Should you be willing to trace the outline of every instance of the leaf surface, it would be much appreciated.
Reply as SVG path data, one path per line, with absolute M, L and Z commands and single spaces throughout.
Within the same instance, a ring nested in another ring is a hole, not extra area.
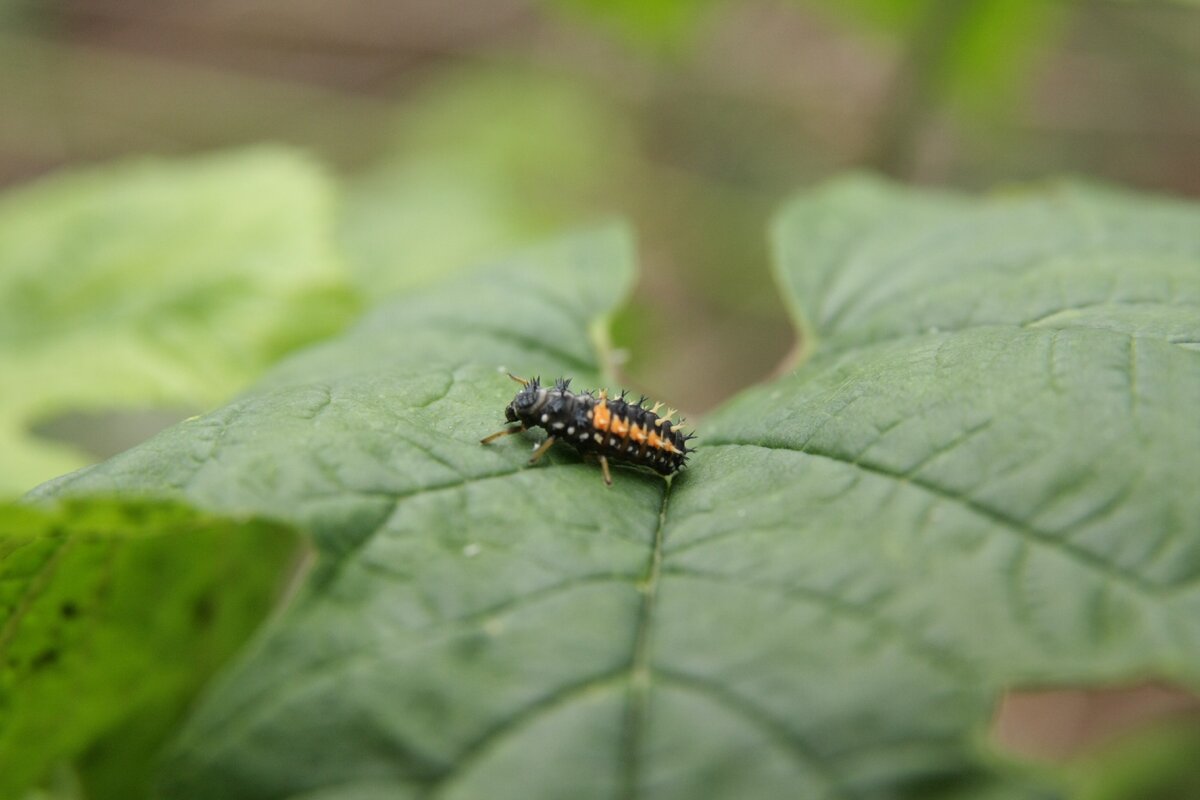
M 186 162 L 143 161 L 52 178 L 0 198 L 0 413 L 0 492 L 16 493 L 87 462 L 87 456 L 70 446 L 35 437 L 30 431 L 37 423 L 66 412 L 98 412 L 155 406 L 208 407 L 227 398 L 286 350 L 336 330 L 351 307 L 338 259 L 332 249 L 330 190 L 323 175 L 309 162 L 288 152 L 263 149 Z
M 92 500 L 67 502 L 52 511 L 0 505 L 0 797 L 17 797 L 59 760 L 80 755 L 120 727 L 150 717 L 173 723 L 197 688 L 255 629 L 277 596 L 280 570 L 295 551 L 295 538 L 281 526 L 255 521 L 228 521 L 201 515 L 180 506 L 155 503 Z M 109 755 L 146 766 L 160 740 L 126 741 Z M 131 797 L 131 788 L 145 790 L 143 773 L 125 775 L 122 791 L 106 795 Z M 164 725 L 147 726 L 161 736 Z
M 527 469 L 521 436 L 482 449 L 513 389 L 494 369 L 572 375 L 588 386 L 605 367 L 593 339 L 631 277 L 629 245 L 614 232 L 573 239 L 386 305 L 348 334 L 286 362 L 241 401 L 99 466 L 44 488 L 43 494 L 168 488 L 207 508 L 272 514 L 313 529 L 328 560 L 301 600 L 223 679 L 180 738 L 169 775 L 172 796 L 191 797 L 1019 797 L 1042 796 L 978 745 L 998 692 L 1012 683 L 1101 681 L 1152 674 L 1195 685 L 1200 657 L 1200 499 L 1183 478 L 1200 468 L 1200 354 L 1196 353 L 1200 234 L 1195 208 L 1076 186 L 978 201 L 851 179 L 795 201 L 777 224 L 778 277 L 807 340 L 807 360 L 790 375 L 738 397 L 701 426 L 700 452 L 672 483 L 623 469 L 606 490 L 595 467 L 556 447 L 545 466 Z

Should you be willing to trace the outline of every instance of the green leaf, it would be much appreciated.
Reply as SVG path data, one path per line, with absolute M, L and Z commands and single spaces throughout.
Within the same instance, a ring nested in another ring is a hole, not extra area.
M 1048 3 L 1036 0 L 805 0 L 806 4 L 818 6 L 832 14 L 848 16 L 902 38 L 908 67 L 922 74 L 910 77 L 928 86 L 935 100 L 945 99 L 976 114 L 1012 106 L 1019 98 L 1018 91 L 1028 77 L 1036 55 L 1057 35 L 1071 4 Z
M 1070 773 L 1078 785 L 1078 794 L 1081 800 L 1171 800 L 1200 796 L 1200 768 L 1195 755 L 1200 751 L 1200 727 L 1194 719 L 1188 722 L 1182 720 L 1146 731 L 1120 737 L 1070 765 Z
M 286 151 L 259 150 L 187 162 L 142 161 L 49 179 L 0 197 L 0 373 L 6 377 L 0 385 L 0 493 L 15 493 L 87 462 L 87 456 L 75 448 L 38 439 L 30 431 L 35 424 L 66 412 L 166 406 L 205 407 L 222 401 L 285 351 L 339 327 L 351 308 L 338 261 L 331 249 L 330 190 L 321 173 L 308 161 Z
M 279 526 L 256 521 L 231 521 L 200 515 L 183 507 L 154 502 L 70 501 L 51 511 L 0 505 L 0 797 L 14 797 L 42 778 L 56 761 L 83 754 L 115 728 L 158 719 L 174 722 L 198 687 L 245 639 L 270 607 L 278 589 L 280 569 L 295 551 L 295 537 Z M 145 765 L 159 744 L 165 725 L 154 724 L 158 739 L 126 740 L 111 756 L 143 766 L 141 773 L 124 775 L 118 791 L 96 796 L 131 797 L 131 789 L 145 789 Z
M 710 0 L 620 0 L 605 2 L 598 0 L 547 0 L 544 5 L 585 20 L 620 36 L 625 42 L 659 54 L 681 52 L 691 43 L 714 3 Z
M 767 797 L 940 798 L 1048 796 L 979 744 L 999 692 L 1012 684 L 1093 682 L 1151 674 L 1194 685 L 1200 682 L 1200 501 L 1188 477 L 1198 472 L 1200 221 L 1196 208 L 1072 185 L 978 201 L 851 179 L 795 201 L 777 225 L 778 277 L 807 339 L 807 361 L 789 376 L 744 394 L 704 423 L 693 465 L 670 483 L 626 469 L 607 490 L 594 466 L 557 447 L 540 468 L 525 467 L 528 442 L 514 436 L 484 449 L 477 439 L 497 428 L 513 387 L 494 370 L 569 374 L 589 385 L 606 364 L 590 343 L 630 279 L 628 242 L 614 233 L 572 239 L 384 306 L 348 334 L 288 361 L 237 403 L 105 463 L 43 488 L 42 495 L 137 489 L 175 492 L 209 509 L 273 514 L 314 530 L 326 562 L 286 617 L 227 673 L 179 738 L 167 777 L 171 797 Z

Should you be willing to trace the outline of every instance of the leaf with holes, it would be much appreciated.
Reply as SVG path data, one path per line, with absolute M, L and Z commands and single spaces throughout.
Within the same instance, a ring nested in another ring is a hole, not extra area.
M 79 756 L 79 775 L 91 797 L 131 797 L 149 788 L 144 769 L 200 684 L 244 641 L 276 599 L 279 572 L 295 550 L 295 536 L 277 524 L 212 518 L 177 505 L 146 502 L 70 501 L 51 511 L 0 505 L 0 797 L 18 797 L 59 759 Z M 110 761 L 142 768 L 118 775 L 105 764 Z
M 391 303 L 344 336 L 286 362 L 243 399 L 115 459 L 43 488 L 42 496 L 134 489 L 176 493 L 210 509 L 271 514 L 312 529 L 326 558 L 298 602 L 221 680 L 180 737 L 165 777 L 171 797 L 484 797 L 1034 797 L 1030 779 L 979 744 L 999 691 L 1020 681 L 1085 683 L 1152 674 L 1194 685 L 1200 680 L 1200 500 L 1187 478 L 1200 470 L 1200 352 L 1200 216 L 1194 208 L 1074 186 L 981 201 L 850 180 L 796 200 L 776 228 L 778 279 L 806 341 L 802 362 L 790 375 L 740 396 L 700 425 L 700 452 L 673 482 L 619 469 L 612 489 L 568 448 L 527 469 L 528 438 L 479 447 L 514 390 L 496 369 L 572 375 L 586 386 L 607 371 L 604 321 L 632 278 L 630 247 L 619 231 L 577 237 Z

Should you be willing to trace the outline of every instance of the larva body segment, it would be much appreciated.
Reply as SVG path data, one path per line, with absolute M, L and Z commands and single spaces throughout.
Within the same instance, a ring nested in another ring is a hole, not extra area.
M 685 435 L 679 428 L 681 423 L 658 413 L 659 403 L 649 408 L 643 405 L 644 398 L 635 403 L 628 402 L 623 391 L 619 397 L 609 397 L 606 391 L 577 393 L 570 391 L 570 379 L 560 379 L 551 387 L 542 387 L 538 378 L 528 381 L 511 376 L 524 385 L 505 410 L 507 422 L 520 424 L 519 428 L 504 430 L 482 440 L 486 444 L 501 436 L 535 427 L 546 429 L 549 442 L 560 440 L 568 443 L 581 453 L 597 455 L 604 469 L 606 481 L 610 482 L 607 465 L 609 459 L 647 467 L 663 475 L 670 475 L 682 468 L 693 449 L 686 444 L 695 435 Z M 545 449 L 539 447 L 538 458 Z

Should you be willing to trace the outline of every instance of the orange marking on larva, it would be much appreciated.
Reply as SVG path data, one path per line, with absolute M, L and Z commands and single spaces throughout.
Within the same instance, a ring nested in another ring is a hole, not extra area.
M 607 406 L 606 401 L 602 399 L 594 407 L 593 427 L 597 430 L 602 431 L 608 431 L 611 420 L 611 413 Z
M 663 442 L 655 431 L 650 431 L 648 439 L 648 443 L 651 448 L 658 449 L 662 449 L 663 445 Z
M 629 438 L 636 443 L 642 444 L 646 442 L 647 434 L 645 430 L 639 425 L 633 425 L 630 430 L 629 434 Z
M 614 435 L 618 437 L 625 438 L 629 432 L 630 428 L 629 421 L 620 417 L 616 417 L 612 419 L 609 430 Z

